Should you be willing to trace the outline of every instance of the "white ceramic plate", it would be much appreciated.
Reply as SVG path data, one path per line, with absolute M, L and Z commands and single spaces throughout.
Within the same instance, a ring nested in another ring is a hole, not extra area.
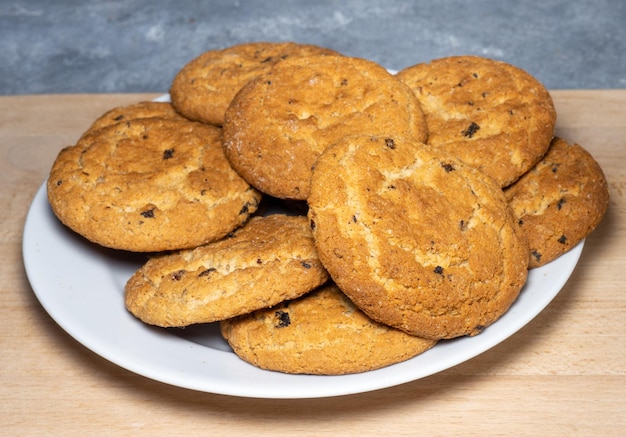
M 493 347 L 519 330 L 545 308 L 561 289 L 574 269 L 583 249 L 583 242 L 553 262 L 541 268 L 531 270 L 527 282 L 518 299 L 506 314 L 479 335 L 440 342 L 432 349 L 408 361 L 370 372 L 344 376 L 291 375 L 262 370 L 240 360 L 220 336 L 217 324 L 200 325 L 183 330 L 155 328 L 144 324 L 125 310 L 123 298 L 125 280 L 145 261 L 145 256 L 110 250 L 92 244 L 63 226 L 51 212 L 44 183 L 35 196 L 26 219 L 23 240 L 23 252 L 25 268 L 34 292 L 45 309 L 58 324 L 80 343 L 111 362 L 143 376 L 179 387 L 220 394 L 262 398 L 311 398 L 344 395 L 381 389 L 425 377 L 449 368 L 472 358 Z

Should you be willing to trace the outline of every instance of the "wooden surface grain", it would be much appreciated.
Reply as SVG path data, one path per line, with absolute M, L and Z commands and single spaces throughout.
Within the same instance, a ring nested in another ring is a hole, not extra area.
M 3 328 L 0 332 L 0 424 L 3 435 L 326 435 L 579 435 L 626 436 L 626 291 L 626 90 L 552 91 L 558 114 L 557 135 L 582 145 L 598 160 L 608 179 L 611 198 L 609 208 L 601 224 L 587 239 L 580 262 L 564 289 L 542 313 L 509 339 L 480 356 L 445 371 L 423 379 L 374 392 L 322 399 L 276 400 L 242 398 L 192 391 L 159 383 L 116 366 L 82 346 L 55 324 L 36 300 L 23 268 L 21 245 L 24 220 L 33 197 L 61 147 L 72 144 L 97 116 L 115 106 L 154 98 L 153 94 L 0 96 L 0 311 Z

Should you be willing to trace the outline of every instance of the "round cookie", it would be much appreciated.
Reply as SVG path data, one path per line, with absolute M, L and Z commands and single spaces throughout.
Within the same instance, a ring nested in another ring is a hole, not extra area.
M 474 165 L 497 180 L 502 187 L 510 185 L 533 166 L 545 153 L 554 134 L 556 113 L 550 94 L 539 81 L 521 69 L 506 63 L 476 56 L 453 56 L 407 67 L 397 73 L 397 77 L 409 85 L 413 89 L 421 104 L 425 115 L 429 133 L 428 144 L 437 146 L 468 163 Z
M 306 217 L 275 214 L 266 217 L 256 216 L 227 238 L 193 249 L 152 258 L 129 279 L 125 287 L 125 301 L 127 309 L 145 323 L 166 327 L 179 327 L 199 323 L 207 323 L 233 317 L 277 304 L 285 300 L 298 297 L 327 281 L 328 275 L 318 259 Z
M 175 77 L 170 88 L 170 97 L 175 108 L 190 119 L 221 126 L 223 122 L 226 109 L 235 95 L 246 83 L 262 73 L 270 69 L 273 64 L 280 60 L 292 57 L 325 54 L 340 55 L 336 51 L 318 46 L 291 42 L 254 42 L 232 46 L 224 49 L 207 51 L 186 64 Z
M 368 60 L 339 56 L 311 56 L 304 58 L 291 58 L 275 64 L 271 70 L 248 83 L 237 95 L 226 112 L 223 140 L 226 156 L 238 173 L 259 190 L 275 197 L 305 200 L 308 195 L 312 168 L 318 156 L 325 148 L 349 134 L 392 132 L 422 140 L 426 139 L 426 127 L 419 103 L 411 90 L 382 67 Z
M 431 348 L 437 342 L 409 335 L 404 332 L 373 321 L 360 311 L 332 282 L 296 300 L 283 303 L 275 307 L 261 310 L 249 315 L 223 321 L 220 325 L 222 334 L 240 358 L 260 368 L 294 374 L 338 375 L 357 373 L 372 370 L 407 360 Z
M 143 101 L 124 106 L 116 107 L 104 113 L 93 122 L 83 135 L 103 127 L 114 124 L 140 118 L 149 118 L 156 117 L 173 118 L 187 121 L 187 119 L 177 112 L 169 102 L 147 101 Z
M 518 220 L 519 226 L 527 236 L 530 250 L 529 268 L 535 268 L 544 265 L 568 251 L 595 229 L 607 210 L 609 201 L 608 185 L 602 170 L 591 154 L 578 144 L 569 144 L 564 140 L 557 137 L 553 141 L 546 155 L 527 173 L 505 190 L 505 194 Z
M 318 160 L 312 178 L 308 212 L 320 259 L 336 283 L 358 307 L 375 320 L 424 338 L 439 339 L 478 334 L 502 315 L 517 297 L 527 278 L 528 247 L 501 189 L 489 176 L 455 158 L 410 139 L 398 137 L 355 136 L 347 138 L 324 151 Z
M 104 127 L 84 136 L 74 145 L 63 149 L 58 155 L 51 169 L 47 185 L 48 199 L 56 216 L 68 227 L 95 243 L 111 248 L 139 252 L 150 252 L 194 247 L 221 238 L 246 221 L 256 209 L 261 197 L 260 193 L 248 185 L 230 166 L 221 149 L 221 129 L 189 121 L 155 118 L 133 120 Z

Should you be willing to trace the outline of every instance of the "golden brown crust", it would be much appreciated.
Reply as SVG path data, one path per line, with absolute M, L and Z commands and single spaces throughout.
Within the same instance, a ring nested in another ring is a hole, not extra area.
M 221 126 L 223 122 L 225 111 L 235 95 L 245 84 L 267 70 L 278 61 L 286 58 L 316 54 L 325 54 L 340 55 L 336 51 L 318 46 L 291 42 L 254 42 L 232 46 L 224 49 L 207 51 L 185 65 L 174 78 L 170 90 L 172 102 L 175 108 L 190 119 Z
M 420 143 L 399 137 L 379 137 L 360 136 L 348 138 L 326 150 L 318 159 L 313 175 L 309 200 L 309 214 L 319 256 L 335 282 L 366 314 L 378 321 L 422 337 L 436 339 L 476 334 L 500 317 L 515 300 L 526 280 L 528 260 L 528 248 L 500 188 L 492 179 L 475 168 Z
M 104 127 L 82 137 L 76 145 L 62 149 L 54 162 L 47 185 L 49 201 L 55 214 L 64 224 L 93 242 L 110 248 L 141 252 L 149 252 L 193 247 L 222 237 L 246 221 L 250 214 L 256 210 L 261 195 L 236 174 L 224 156 L 221 146 L 221 129 L 189 121 L 150 118 L 139 119 Z
M 520 227 L 527 236 L 530 250 L 529 268 L 539 267 L 555 259 L 572 248 L 594 230 L 601 220 L 608 208 L 609 196 L 607 181 L 598 163 L 584 148 L 577 144 L 569 144 L 564 140 L 557 137 L 553 141 L 547 153 L 528 173 L 524 175 L 514 184 L 505 190 L 505 194 L 516 216 Z
M 146 323 L 167 327 L 177 327 L 216 321 L 247 313 L 298 297 L 322 284 L 329 278 L 318 259 L 306 216 L 271 215 L 266 217 L 254 217 L 231 236 L 216 242 L 193 249 L 152 258 L 129 279 L 125 288 L 125 302 L 129 311 Z
M 414 90 L 425 114 L 429 133 L 428 144 L 437 146 L 494 177 L 503 188 L 512 183 L 535 164 L 546 151 L 554 134 L 556 113 L 550 94 L 539 81 L 521 69 L 506 63 L 476 56 L 454 56 L 408 67 L 396 75 Z
M 254 365 L 264 369 L 299 374 L 338 375 L 368 371 L 407 360 L 431 348 L 436 342 L 416 337 L 373 321 L 360 311 L 335 285 L 331 283 L 296 300 L 238 318 L 222 321 L 221 328 L 223 335 L 238 356 Z
M 379 65 L 366 60 L 341 56 L 311 56 L 284 60 L 274 65 L 272 69 L 246 85 L 237 95 L 227 110 L 224 127 L 224 146 L 226 155 L 233 166 L 246 180 L 261 191 L 279 198 L 306 199 L 308 195 L 311 171 L 316 159 L 325 148 L 349 134 L 391 132 L 424 140 L 426 136 L 426 127 L 419 103 L 410 89 Z
M 188 120 L 174 109 L 170 102 L 144 101 L 113 108 L 103 114 L 95 120 L 85 132 L 84 135 L 100 128 L 118 123 L 140 118 L 149 118 L 156 117 L 180 119 L 181 120 Z

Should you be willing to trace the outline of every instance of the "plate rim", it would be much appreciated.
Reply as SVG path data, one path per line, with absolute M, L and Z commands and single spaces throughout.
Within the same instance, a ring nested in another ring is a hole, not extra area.
M 273 399 L 319 398 L 368 392 L 411 382 L 441 372 L 474 358 L 509 338 L 541 313 L 560 292 L 576 267 L 584 246 L 584 239 L 565 254 L 545 266 L 529 271 L 529 279 L 518 298 L 504 315 L 479 335 L 440 342 L 431 349 L 409 360 L 379 369 L 357 374 L 336 376 L 308 375 L 291 375 L 259 369 L 239 359 L 234 353 L 209 348 L 178 336 L 164 329 L 145 325 L 125 310 L 116 315 L 118 325 L 132 331 L 114 335 L 133 335 L 146 343 L 128 355 L 129 348 L 139 345 L 111 345 L 111 339 L 102 338 L 102 332 L 93 337 L 93 325 L 82 331 L 86 322 L 81 314 L 69 314 L 51 295 L 50 277 L 41 278 L 38 263 L 46 260 L 44 250 L 53 250 L 45 245 L 53 243 L 37 237 L 40 226 L 48 227 L 50 238 L 64 238 L 54 232 L 72 234 L 53 214 L 47 199 L 45 180 L 38 190 L 30 205 L 24 226 L 22 246 L 23 260 L 28 280 L 34 293 L 44 309 L 60 327 L 81 344 L 108 361 L 142 376 L 171 385 L 198 391 L 232 396 Z M 541 300 L 533 305 L 534 310 L 526 314 L 517 314 L 516 307 L 522 299 L 529 299 L 526 292 L 529 285 L 548 276 L 555 267 L 559 269 L 550 293 L 539 296 Z M 86 255 L 101 255 L 103 249 L 75 234 L 67 244 L 73 244 L 81 251 L 87 251 Z M 173 355 L 183 354 L 179 357 L 168 357 L 166 364 L 153 360 L 164 357 L 149 351 L 151 347 L 163 348 Z M 247 379 L 258 374 L 269 383 L 252 384 L 250 380 L 237 384 L 238 376 L 232 372 L 241 372 Z M 63 289 L 62 293 L 69 293 L 80 309 L 88 297 Z M 120 305 L 112 307 L 118 312 L 123 304 L 123 298 L 108 297 L 101 302 L 108 302 L 109 308 L 116 298 Z M 219 370 L 217 377 L 202 379 L 202 369 L 209 371 Z M 458 354 L 459 344 L 469 344 L 471 353 Z M 200 360 L 194 367 L 184 365 L 187 359 Z M 425 367 L 417 373 L 412 367 L 416 363 Z M 298 386 L 299 381 L 299 388 L 295 390 L 280 385 Z M 60 276 L 57 280 L 69 280 Z M 80 286 L 69 282 L 70 286 Z M 515 323 L 507 323 L 511 318 Z M 428 363 L 431 358 L 435 363 Z

